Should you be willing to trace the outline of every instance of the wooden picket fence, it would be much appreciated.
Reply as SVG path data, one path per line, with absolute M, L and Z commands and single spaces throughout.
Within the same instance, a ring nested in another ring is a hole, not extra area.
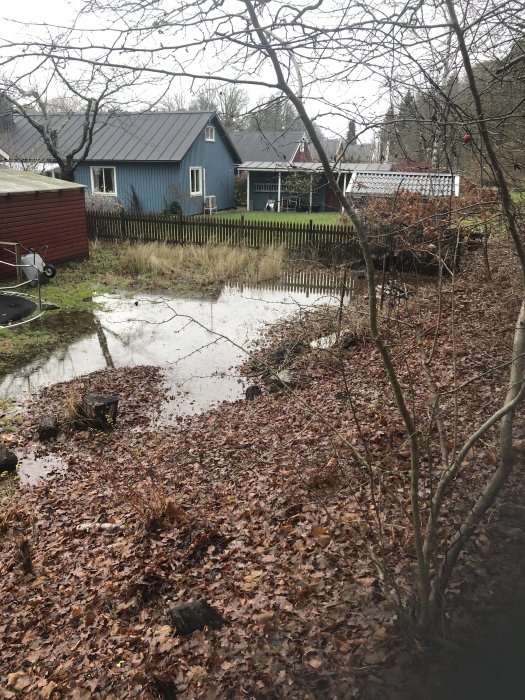
M 87 213 L 88 235 L 90 239 L 98 239 L 116 242 L 164 242 L 182 245 L 224 244 L 229 245 L 242 245 L 250 247 L 282 246 L 291 251 L 308 251 L 322 257 L 334 257 L 349 259 L 361 257 L 357 238 L 350 227 L 343 225 L 316 224 L 312 220 L 306 223 L 276 222 L 245 220 L 243 216 L 238 219 L 228 219 L 217 216 L 209 217 L 182 217 L 148 214 L 117 213 L 92 210 Z

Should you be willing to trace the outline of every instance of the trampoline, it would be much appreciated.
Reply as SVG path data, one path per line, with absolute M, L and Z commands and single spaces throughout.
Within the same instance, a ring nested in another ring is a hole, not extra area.
M 0 326 L 6 326 L 19 321 L 34 313 L 38 306 L 31 300 L 21 295 L 0 293 Z

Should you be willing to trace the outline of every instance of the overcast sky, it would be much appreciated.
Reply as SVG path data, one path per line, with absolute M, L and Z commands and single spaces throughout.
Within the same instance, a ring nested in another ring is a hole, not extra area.
M 5 20 L 16 20 L 21 22 L 36 23 L 60 24 L 65 22 L 74 16 L 74 12 L 72 8 L 72 3 L 66 0 L 3 0 L 0 15 Z M 77 7 L 79 2 L 75 2 Z
M 22 40 L 45 32 L 45 26 L 62 26 L 67 27 L 71 23 L 82 3 L 81 0 L 28 0 L 3 0 L 0 14 L 4 20 L 0 34 L 13 40 Z M 321 118 L 320 124 L 324 129 L 327 136 L 345 135 L 348 122 L 346 118 L 340 117 L 334 115 Z M 335 104 L 347 98 L 350 91 L 349 87 L 345 85 L 327 87 L 327 92 L 333 92 L 332 100 Z M 250 87 L 248 91 L 252 107 L 261 96 L 268 96 L 268 90 Z M 308 108 L 311 116 L 318 112 L 326 112 L 326 106 L 310 103 Z M 187 96 L 190 89 L 190 83 L 185 83 L 181 89 Z M 91 23 L 86 17 L 82 22 L 83 27 Z M 370 133 L 364 140 L 369 141 L 373 137 Z M 356 102 L 362 98 L 356 92 Z M 93 17 L 92 27 L 98 26 L 95 22 Z M 372 88 L 369 84 L 366 88 L 369 92 Z M 108 7 L 111 7 L 111 0 L 108 0 Z M 153 100 L 158 96 L 150 97 L 146 98 Z M 13 24 L 14 21 L 25 24 Z M 210 69 L 200 68 L 205 72 Z M 362 83 L 360 89 L 365 90 Z

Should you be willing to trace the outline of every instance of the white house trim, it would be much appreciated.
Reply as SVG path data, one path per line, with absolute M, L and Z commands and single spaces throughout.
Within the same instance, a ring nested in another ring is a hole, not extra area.
M 93 193 L 99 194 L 105 196 L 112 197 L 116 197 L 118 196 L 117 192 L 118 188 L 117 189 L 116 166 L 98 165 L 90 165 L 90 171 L 91 189 Z M 113 191 L 110 192 L 102 191 L 96 188 L 95 184 L 95 180 L 94 173 L 95 170 L 113 170 Z

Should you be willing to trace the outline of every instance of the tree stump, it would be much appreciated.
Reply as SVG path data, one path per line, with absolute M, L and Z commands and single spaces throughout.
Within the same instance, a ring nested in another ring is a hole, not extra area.
M 83 396 L 77 411 L 81 425 L 86 426 L 92 429 L 107 430 L 111 430 L 114 426 L 116 422 L 118 405 L 118 396 L 100 393 L 88 393 Z
M 16 454 L 9 450 L 7 448 L 4 444 L 0 444 L 0 473 L 5 471 L 10 472 L 15 472 L 18 462 L 18 458 Z
M 172 622 L 178 635 L 184 636 L 188 635 L 207 626 L 216 629 L 222 627 L 226 622 L 222 616 L 216 611 L 204 600 L 199 600 L 184 603 L 173 608 L 169 611 Z
M 262 395 L 262 391 L 260 387 L 257 385 L 251 385 L 246 389 L 245 396 L 246 400 L 253 400 L 257 397 Z
M 41 420 L 39 425 L 38 432 L 38 436 L 40 441 L 45 441 L 49 439 L 57 437 L 59 432 L 58 421 L 57 417 L 54 415 L 44 415 Z

